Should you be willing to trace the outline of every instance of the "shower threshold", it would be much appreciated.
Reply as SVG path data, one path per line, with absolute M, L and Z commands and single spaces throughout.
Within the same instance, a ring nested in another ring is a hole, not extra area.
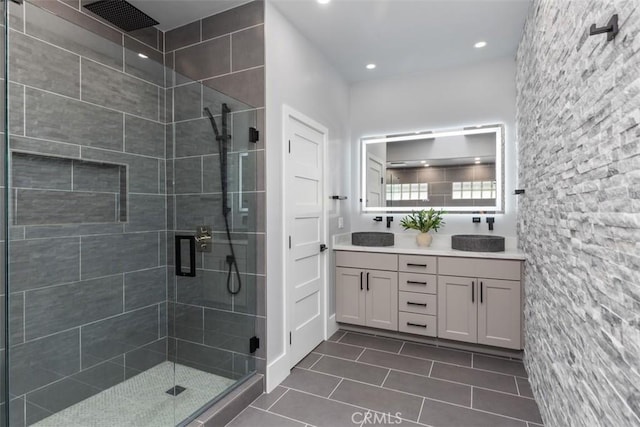
M 40 427 L 84 427 L 88 426 L 103 427 L 147 426 L 162 427 L 175 426 L 233 385 L 237 381 L 170 362 L 164 362 L 150 369 L 46 418 L 33 425 Z M 186 389 L 174 397 L 166 392 L 177 384 Z

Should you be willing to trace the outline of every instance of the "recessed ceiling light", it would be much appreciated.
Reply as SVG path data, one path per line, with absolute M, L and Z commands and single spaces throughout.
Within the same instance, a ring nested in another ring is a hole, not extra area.
M 428 164 L 424 164 L 424 167 L 428 167 L 431 165 Z
M 327 4 L 332 0 L 318 0 L 316 1 L 320 4 Z
M 148 56 L 142 53 L 138 53 L 138 56 L 143 59 L 148 59 Z
M 473 159 L 476 161 L 479 161 L 480 159 L 481 158 L 477 157 Z
M 480 161 L 475 161 L 475 164 L 480 164 Z
M 474 44 L 475 49 L 476 48 L 481 48 L 486 46 L 487 44 L 488 43 L 484 41 L 480 41 Z
M 427 163 L 425 162 L 427 161 L 423 160 L 421 161 L 420 162 L 420 163 L 425 164 Z
M 368 64 L 366 66 L 367 69 L 372 70 L 376 68 L 376 64 L 372 63 Z

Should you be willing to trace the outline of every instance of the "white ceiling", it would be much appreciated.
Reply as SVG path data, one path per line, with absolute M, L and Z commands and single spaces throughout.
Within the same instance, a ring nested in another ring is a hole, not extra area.
M 272 0 L 276 6 L 313 44 L 317 46 L 348 82 L 352 82 L 389 77 L 433 69 L 459 66 L 507 56 L 515 57 L 516 50 L 521 37 L 530 0 L 333 0 L 328 4 L 318 4 L 316 0 Z M 487 41 L 487 46 L 478 50 L 472 46 L 480 40 Z M 365 69 L 367 63 L 377 63 L 377 68 L 372 71 Z
M 252 0 L 127 0 L 133 5 L 160 23 L 156 28 L 162 31 L 166 31 L 194 21 L 198 19 L 222 12 L 246 3 Z

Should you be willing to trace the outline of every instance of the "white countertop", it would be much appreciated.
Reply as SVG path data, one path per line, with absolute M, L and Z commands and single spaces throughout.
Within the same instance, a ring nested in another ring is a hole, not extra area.
M 417 245 L 415 235 L 410 233 L 395 233 L 395 245 L 383 247 L 356 246 L 351 244 L 351 232 L 342 234 L 334 235 L 332 249 L 337 250 L 367 252 L 405 254 L 418 255 L 449 256 L 472 258 L 505 259 L 518 260 L 525 260 L 525 254 L 517 248 L 516 238 L 510 237 L 505 237 L 505 252 L 475 252 L 463 251 L 451 249 L 451 235 L 433 233 L 433 240 L 431 246 L 425 248 Z

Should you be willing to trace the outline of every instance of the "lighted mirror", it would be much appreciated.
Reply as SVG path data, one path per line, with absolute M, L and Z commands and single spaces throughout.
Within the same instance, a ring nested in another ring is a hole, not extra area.
M 425 208 L 443 209 L 449 212 L 501 212 L 503 208 L 503 145 L 504 127 L 500 125 L 466 127 L 455 130 L 415 132 L 362 139 L 362 211 L 367 212 L 405 212 Z

